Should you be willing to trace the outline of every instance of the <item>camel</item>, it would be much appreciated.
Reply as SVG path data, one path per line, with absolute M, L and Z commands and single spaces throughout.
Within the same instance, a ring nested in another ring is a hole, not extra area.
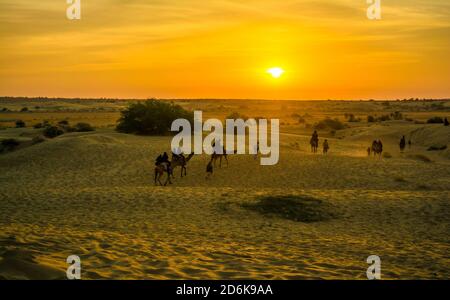
M 375 157 L 376 156 L 379 155 L 377 156 L 381 157 L 383 151 L 381 141 L 375 141 L 372 143 L 371 150 Z
M 165 162 L 164 163 L 160 163 L 160 164 L 155 166 L 155 175 L 154 179 L 155 183 L 156 186 L 158 182 L 162 187 L 163 185 L 161 179 L 165 172 L 166 173 L 168 174 L 167 179 L 163 186 L 165 186 L 168 184 L 166 183 L 172 184 L 172 183 L 170 179 L 171 175 L 173 176 L 173 170 L 169 165 L 169 164 Z
M 172 171 L 176 168 L 176 167 L 180 166 L 181 168 L 181 177 L 188 175 L 187 174 L 187 170 L 186 166 L 187 164 L 191 159 L 194 155 L 194 153 L 192 153 L 185 157 L 183 155 L 175 156 L 177 155 L 172 155 L 171 167 Z M 172 176 L 173 176 L 173 172 L 172 172 Z
M 215 167 L 217 159 L 218 160 L 220 161 L 219 166 L 220 168 L 222 163 L 222 159 L 223 157 L 226 161 L 228 167 L 228 154 L 224 146 L 223 145 L 223 150 L 222 154 L 221 154 L 214 152 L 211 157 L 211 161 L 213 161 Z M 234 154 L 238 152 L 235 149 Z

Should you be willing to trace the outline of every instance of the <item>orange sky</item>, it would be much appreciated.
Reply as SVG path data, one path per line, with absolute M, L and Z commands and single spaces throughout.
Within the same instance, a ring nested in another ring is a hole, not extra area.
M 79 22 L 66 20 L 66 0 L 0 0 L 0 95 L 9 96 L 87 97 L 140 98 L 237 98 L 282 99 L 390 99 L 415 97 L 436 98 L 450 97 L 450 2 L 446 0 L 410 0 L 382 1 L 382 21 L 369 21 L 366 16 L 366 0 L 185 0 L 82 0 L 82 18 Z M 272 78 L 266 71 L 269 67 L 282 67 L 286 72 L 278 79 Z

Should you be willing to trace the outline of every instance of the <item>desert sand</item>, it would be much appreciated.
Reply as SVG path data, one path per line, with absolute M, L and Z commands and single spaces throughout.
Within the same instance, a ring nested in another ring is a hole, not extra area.
M 449 144 L 450 129 L 441 125 L 416 124 L 392 121 L 339 130 L 335 137 L 328 137 L 331 149 L 328 155 L 310 153 L 307 134 L 285 130 L 281 135 L 281 152 L 279 165 L 262 167 L 251 155 L 229 156 L 229 165 L 217 166 L 211 179 L 205 181 L 205 168 L 209 158 L 205 155 L 195 156 L 188 164 L 187 177 L 181 178 L 177 168 L 173 185 L 165 187 L 155 186 L 153 181 L 154 159 L 160 152 L 169 151 L 170 137 L 149 137 L 121 134 L 108 127 L 89 133 L 70 133 L 24 149 L 0 155 L 0 279 L 57 279 L 65 277 L 66 259 L 69 255 L 79 255 L 82 261 L 82 279 L 366 279 L 367 257 L 376 254 L 382 259 L 382 279 L 448 279 L 450 275 L 450 159 L 450 150 L 431 152 L 425 150 L 432 144 Z M 311 196 L 319 210 L 311 212 L 315 218 L 294 220 L 280 213 L 264 213 L 257 207 L 260 199 L 266 196 L 278 197 L 289 196 L 306 203 Z M 366 149 L 374 138 L 381 138 L 391 158 L 367 157 Z M 413 137 L 414 145 L 403 153 L 398 151 L 398 138 L 402 133 Z M 19 128 L 0 131 L 1 137 L 32 135 L 33 129 Z

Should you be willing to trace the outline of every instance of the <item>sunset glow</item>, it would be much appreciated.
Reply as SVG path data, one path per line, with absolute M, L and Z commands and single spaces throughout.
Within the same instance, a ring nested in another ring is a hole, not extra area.
M 45 0 L 39 1 L 17 0 L 0 3 L 0 95 L 15 96 L 148 98 L 230 98 L 287 99 L 388 99 L 418 97 L 437 98 L 450 96 L 450 61 L 448 57 L 450 26 L 448 16 L 442 12 L 450 8 L 448 0 L 423 1 L 417 0 L 384 2 L 382 20 L 368 21 L 366 1 L 335 0 L 303 1 L 260 0 L 256 1 L 184 1 L 178 0 L 156 1 L 82 1 L 82 20 L 72 21 L 65 18 L 65 2 Z M 289 67 L 289 76 L 283 76 L 275 88 L 273 78 L 267 78 L 266 68 L 275 67 L 274 63 Z

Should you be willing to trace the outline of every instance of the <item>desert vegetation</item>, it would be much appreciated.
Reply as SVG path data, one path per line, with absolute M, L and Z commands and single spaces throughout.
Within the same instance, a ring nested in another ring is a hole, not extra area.
M 150 100 L 143 102 L 133 103 L 121 112 L 121 116 L 116 127 L 117 131 L 125 133 L 130 133 L 146 135 L 166 135 L 170 134 L 171 125 L 174 120 L 181 118 L 186 119 L 193 123 L 193 113 L 183 109 L 180 105 L 154 100 Z

